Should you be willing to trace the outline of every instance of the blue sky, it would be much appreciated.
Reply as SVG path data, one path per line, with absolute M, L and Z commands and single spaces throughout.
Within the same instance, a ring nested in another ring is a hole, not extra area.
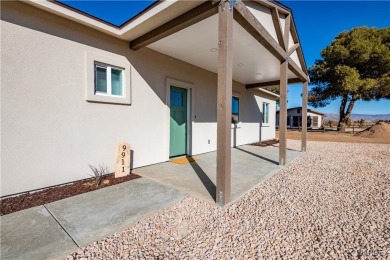
M 356 27 L 365 26 L 381 28 L 390 27 L 390 1 L 303 1 L 282 1 L 280 2 L 292 9 L 294 18 L 303 49 L 306 62 L 308 67 L 314 64 L 315 60 L 320 58 L 320 53 L 322 49 L 329 45 L 338 33 Z M 94 1 L 60 1 L 116 25 L 120 25 L 136 14 L 156 1 Z M 378 102 L 374 101 L 369 102 L 359 101 L 355 104 L 353 113 L 372 114 L 383 114 L 390 113 L 390 100 L 383 100 Z M 301 105 L 301 84 L 290 85 L 288 96 L 288 107 L 295 107 Z M 323 108 L 316 108 L 315 110 L 328 113 L 339 113 L 340 100 L 336 100 L 329 105 Z
M 100 0 L 94 1 L 88 0 L 66 1 L 58 1 L 75 8 L 106 21 L 115 25 L 119 26 L 131 18 L 136 15 L 156 1 L 133 0 L 129 1 L 122 0 L 120 1 L 108 1 Z

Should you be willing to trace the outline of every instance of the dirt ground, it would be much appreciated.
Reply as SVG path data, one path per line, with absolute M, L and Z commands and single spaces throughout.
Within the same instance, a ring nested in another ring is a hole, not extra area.
M 390 144 L 390 136 L 387 138 L 371 138 L 359 136 L 356 136 L 351 133 L 338 133 L 337 131 L 331 132 L 307 132 L 307 141 L 313 141 L 336 142 L 359 143 L 371 143 Z M 287 131 L 287 139 L 297 140 L 301 140 L 301 132 L 297 131 Z M 279 138 L 279 131 L 276 131 L 276 138 Z
M 113 173 L 112 173 L 105 176 L 104 177 L 101 184 L 98 186 L 96 186 L 94 179 L 90 179 L 78 181 L 70 184 L 60 186 L 56 186 L 39 191 L 31 193 L 27 193 L 12 197 L 0 200 L 0 214 L 1 216 L 22 210 L 56 201 L 73 196 L 84 193 L 92 191 L 135 179 L 141 177 L 135 174 L 131 174 L 123 177 L 117 178 L 116 179 Z

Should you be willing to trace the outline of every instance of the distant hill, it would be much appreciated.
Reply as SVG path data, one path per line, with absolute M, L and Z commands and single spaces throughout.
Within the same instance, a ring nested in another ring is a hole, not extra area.
M 380 114 L 376 115 L 360 114 L 353 114 L 351 115 L 351 119 L 352 121 L 356 121 L 362 119 L 363 119 L 367 122 L 369 122 L 381 120 L 390 120 L 390 114 Z M 330 113 L 326 113 L 324 119 L 326 121 L 330 120 L 334 121 L 338 121 L 339 120 L 339 116 L 338 114 Z

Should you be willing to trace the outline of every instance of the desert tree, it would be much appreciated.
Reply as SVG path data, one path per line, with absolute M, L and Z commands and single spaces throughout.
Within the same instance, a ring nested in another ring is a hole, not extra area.
M 341 101 L 339 112 L 338 130 L 344 131 L 356 101 L 361 100 L 367 101 L 385 99 L 390 99 L 390 28 L 377 29 L 377 28 L 360 27 L 347 31 L 341 32 L 321 53 L 321 59 L 315 61 L 315 64 L 309 68 L 309 74 L 311 82 L 311 88 L 309 92 L 309 104 L 315 107 L 324 107 L 334 100 L 340 97 Z

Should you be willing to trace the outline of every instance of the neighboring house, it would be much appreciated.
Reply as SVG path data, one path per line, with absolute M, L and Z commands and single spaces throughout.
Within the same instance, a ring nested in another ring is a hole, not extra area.
M 54 1 L 2 1 L 1 6 L 1 169 L 1 197 L 69 182 L 89 177 L 90 171 L 88 164 L 96 165 L 105 164 L 112 170 L 114 166 L 116 143 L 126 140 L 132 147 L 132 168 L 163 162 L 174 156 L 199 154 L 217 150 L 217 136 L 230 132 L 226 144 L 230 147 L 275 138 L 276 95 L 257 87 L 273 84 L 282 77 L 292 81 L 307 82 L 307 73 L 290 9 L 274 2 L 238 1 L 234 8 L 235 16 L 233 22 L 233 44 L 223 49 L 224 43 L 218 40 L 218 31 L 226 30 L 218 27 L 218 21 L 222 15 L 229 15 L 229 8 L 224 13 L 210 1 L 162 1 L 156 3 L 120 27 L 114 26 Z M 232 122 L 220 121 L 230 125 L 217 131 L 217 113 L 230 113 Z M 289 70 L 280 71 L 280 65 L 290 54 Z M 219 59 L 225 52 L 232 53 L 233 63 Z M 233 75 L 228 73 L 230 63 Z M 226 174 L 231 174 L 227 167 Z
M 287 109 L 287 127 L 290 128 L 297 128 L 302 127 L 302 107 L 297 107 L 293 108 Z M 307 127 L 310 128 L 315 129 L 320 128 L 323 124 L 323 119 L 325 115 L 325 114 L 309 109 L 307 111 Z M 276 124 L 278 127 L 279 123 L 279 111 L 277 111 L 276 114 Z

